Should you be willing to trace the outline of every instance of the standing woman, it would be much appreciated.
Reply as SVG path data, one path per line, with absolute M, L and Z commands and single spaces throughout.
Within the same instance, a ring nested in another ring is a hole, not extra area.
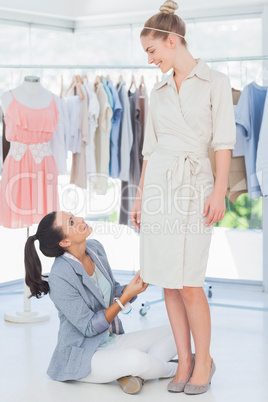
M 235 125 L 230 83 L 228 77 L 221 73 L 212 70 L 200 59 L 196 59 L 189 53 L 185 39 L 185 23 L 174 13 L 178 6 L 174 1 L 167 1 L 160 8 L 160 12 L 149 19 L 140 34 L 142 46 L 148 55 L 148 63 L 157 65 L 165 74 L 173 67 L 173 72 L 161 82 L 156 84 L 152 91 L 143 151 L 144 160 L 142 174 L 135 202 L 131 212 L 132 223 L 140 230 L 141 252 L 141 276 L 145 282 L 164 287 L 166 307 L 176 343 L 179 359 L 178 369 L 175 377 L 168 387 L 171 392 L 184 392 L 188 394 L 198 394 L 206 392 L 216 368 L 210 354 L 211 324 L 209 307 L 203 288 L 213 225 L 225 216 L 225 198 L 231 153 L 235 143 Z M 216 152 L 216 179 L 214 183 L 210 162 L 208 156 L 210 145 Z M 195 347 L 195 359 L 191 351 L 191 340 L 190 333 L 192 333 Z

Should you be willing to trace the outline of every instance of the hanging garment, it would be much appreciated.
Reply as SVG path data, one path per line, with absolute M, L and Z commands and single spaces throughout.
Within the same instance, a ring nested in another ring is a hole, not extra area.
M 237 105 L 238 102 L 241 94 L 241 91 L 234 88 L 232 88 L 232 92 L 233 104 L 236 105 Z
M 56 129 L 58 121 L 58 113 L 54 97 L 48 107 L 40 109 L 35 109 L 25 106 L 17 101 L 11 90 L 12 100 L 8 107 L 5 115 L 6 131 L 6 138 L 11 144 L 10 150 L 4 162 L 0 192 L 0 225 L 10 228 L 21 228 L 28 227 L 35 223 L 39 223 L 43 216 L 52 211 L 59 209 L 57 182 L 57 169 L 55 161 L 50 148 L 50 142 Z
M 86 90 L 82 84 L 78 84 L 80 89 L 83 94 L 83 99 L 80 103 L 81 109 L 80 113 L 79 130 L 81 133 L 81 141 L 80 152 L 74 153 L 73 154 L 72 166 L 71 173 L 70 183 L 75 185 L 86 190 L 87 186 L 86 163 L 86 146 L 88 143 L 89 134 L 88 119 L 88 96 Z
M 100 105 L 96 94 L 94 91 L 94 86 L 85 80 L 84 85 L 88 95 L 88 102 L 89 100 L 88 109 L 88 143 L 86 146 L 86 169 L 89 182 L 96 182 L 97 178 L 96 177 L 96 169 L 95 146 L 95 135 L 98 124 L 98 120 L 100 111 Z
M 110 176 L 114 178 L 118 178 L 120 173 L 120 152 L 119 143 L 120 127 L 122 112 L 122 106 L 117 91 L 114 87 L 111 81 L 107 84 L 113 96 L 113 112 L 112 127 L 110 135 L 110 153 L 109 172 Z
M 2 137 L 0 143 L 0 176 L 2 172 L 3 158 L 3 148 L 4 144 L 3 139 L 4 141 L 4 135 L 3 131 L 4 131 L 3 117 L 1 105 L 0 108 L 0 136 L 2 132 Z
M 267 92 L 267 87 L 262 87 L 253 82 L 246 86 L 239 99 L 236 110 L 236 121 L 237 131 L 245 140 L 245 160 L 247 176 L 247 182 L 249 198 L 254 199 L 261 197 L 261 192 L 258 180 L 256 174 L 256 160 L 261 124 L 262 123 L 264 106 Z
M 66 102 L 63 98 L 58 97 L 54 95 L 58 112 L 58 124 L 56 130 L 53 134 L 53 137 L 51 141 L 51 150 L 56 162 L 57 166 L 58 174 L 67 174 L 67 160 L 70 138 L 69 117 Z
M 105 195 L 107 191 L 109 170 L 110 144 L 110 134 L 111 128 L 112 110 L 110 104 L 109 105 L 107 94 L 104 88 L 102 83 L 98 83 L 96 88 L 96 92 L 100 106 L 100 111 L 97 130 L 96 131 L 95 139 L 96 159 L 97 177 L 97 181 L 94 185 L 96 192 L 101 195 Z
M 140 269 L 142 279 L 146 282 L 166 288 L 180 289 L 184 286 L 203 286 L 205 275 L 213 226 L 204 226 L 208 217 L 203 217 L 204 205 L 214 186 L 214 181 L 208 156 L 210 145 L 217 151 L 223 149 L 233 149 L 235 141 L 235 124 L 230 83 L 228 77 L 219 72 L 211 70 L 201 59 L 182 83 L 178 94 L 173 73 L 160 83 L 156 84 L 152 92 L 143 149 L 144 160 L 148 160 L 145 175 L 142 199 L 140 235 Z
M 140 157 L 139 156 L 140 166 L 140 170 L 142 171 L 143 160 L 142 151 L 143 144 L 144 140 L 144 136 L 146 124 L 146 120 L 148 112 L 148 97 L 147 92 L 145 86 L 140 85 L 139 90 L 140 115 L 141 129 L 140 149 L 139 153 Z
M 121 203 L 119 223 L 132 226 L 130 219 L 129 213 L 134 203 L 136 196 L 141 174 L 140 161 L 141 137 L 141 128 L 140 111 L 139 92 L 138 88 L 134 93 L 128 92 L 129 100 L 130 103 L 131 121 L 133 136 L 133 142 L 130 155 L 130 163 L 129 180 L 128 182 L 122 181 L 121 192 Z
M 232 152 L 233 157 L 245 157 L 245 144 L 246 140 L 242 133 L 241 129 L 237 125 L 236 132 L 236 143 L 234 148 Z M 237 110 L 237 106 L 234 106 L 235 118 L 236 121 Z
M 6 126 L 3 114 L 2 116 L 2 161 L 4 162 L 7 156 L 10 149 L 10 143 L 6 138 Z
M 118 90 L 119 97 L 122 107 L 122 114 L 120 128 L 120 179 L 123 181 L 129 181 L 130 158 L 130 154 L 133 142 L 133 135 L 131 123 L 130 106 L 127 91 L 125 87 L 125 83 L 121 82 L 118 86 L 117 90 Z
M 80 96 L 78 95 L 70 95 L 66 100 L 67 109 L 69 118 L 70 130 L 70 135 L 69 150 L 73 153 L 77 153 L 81 152 L 81 146 L 82 142 L 81 137 L 80 118 L 81 112 L 81 103 L 82 101 Z
M 238 197 L 243 193 L 247 193 L 247 186 L 246 173 L 245 162 L 244 157 L 235 157 L 231 156 L 231 160 L 229 173 L 228 178 L 226 195 L 231 202 L 235 203 Z M 214 148 L 210 148 L 209 157 L 211 163 L 211 167 L 214 178 L 216 177 L 216 162 L 215 153 L 213 149 Z
M 232 152 L 228 177 L 227 190 L 226 195 L 230 201 L 234 203 L 240 195 L 247 192 L 247 187 L 246 172 L 244 156 L 234 157 Z M 216 175 L 216 161 L 215 152 L 211 146 L 209 154 L 209 158 L 211 163 L 212 172 L 215 179 Z M 235 109 L 241 92 L 232 88 L 232 93 L 234 108 Z
M 113 95 L 108 84 L 108 82 L 106 78 L 102 78 L 102 81 L 103 87 L 105 90 L 107 94 L 108 100 L 109 103 L 112 110 L 114 110 L 114 102 Z M 113 122 L 113 117 L 112 120 Z
M 256 172 L 258 180 L 261 190 L 263 196 L 268 196 L 268 139 L 268 96 L 266 96 L 262 122 L 261 127 L 259 139 L 257 152 L 256 167 Z

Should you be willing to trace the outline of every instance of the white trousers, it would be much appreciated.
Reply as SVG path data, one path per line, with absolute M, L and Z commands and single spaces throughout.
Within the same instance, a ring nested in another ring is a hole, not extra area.
M 177 369 L 177 363 L 168 362 L 177 355 L 176 346 L 170 325 L 145 330 L 137 331 L 125 334 L 118 335 L 115 342 L 105 347 L 97 349 L 92 358 L 91 363 L 91 371 L 88 376 L 78 381 L 93 383 L 105 383 L 113 381 L 121 377 L 130 375 L 134 376 L 138 376 L 144 379 L 166 378 L 175 376 Z

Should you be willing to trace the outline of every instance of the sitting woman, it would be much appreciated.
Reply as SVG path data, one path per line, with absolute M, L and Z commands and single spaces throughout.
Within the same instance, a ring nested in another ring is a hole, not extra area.
M 137 294 L 145 291 L 148 285 L 142 281 L 138 272 L 128 285 L 122 286 L 114 279 L 104 248 L 97 240 L 87 238 L 92 232 L 92 228 L 87 225 L 83 219 L 66 212 L 52 212 L 44 217 L 39 224 L 36 234 L 28 238 L 25 247 L 26 282 L 30 289 L 32 296 L 40 297 L 48 292 L 58 311 L 60 325 L 57 345 L 52 357 L 47 373 L 52 379 L 60 381 L 75 380 L 92 383 L 105 383 L 117 380 L 126 393 L 139 393 L 144 380 L 148 379 L 173 377 L 177 370 L 177 363 L 169 361 L 177 354 L 176 347 L 170 327 L 166 326 L 124 334 L 122 323 L 118 316 L 119 311 L 127 313 L 131 308 L 129 302 L 133 302 Z M 41 263 L 34 245 L 35 240 L 39 240 L 40 250 L 45 256 L 56 257 L 47 281 L 43 279 Z

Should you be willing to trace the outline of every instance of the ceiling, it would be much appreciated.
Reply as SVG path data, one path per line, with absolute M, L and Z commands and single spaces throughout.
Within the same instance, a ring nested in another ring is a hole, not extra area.
M 21 19 L 28 20 L 40 17 L 59 19 L 75 23 L 84 20 L 90 21 L 105 19 L 112 25 L 116 25 L 125 19 L 128 23 L 131 22 L 143 21 L 153 14 L 157 12 L 164 0 L 85 0 L 6 0 L 0 0 L 0 19 L 11 19 L 13 14 L 17 16 L 21 15 Z M 257 9 L 261 10 L 264 4 L 268 5 L 268 0 L 207 0 L 200 2 L 200 0 L 182 0 L 177 2 L 180 6 L 178 13 L 184 18 L 195 18 L 213 14 L 221 13 L 222 9 L 226 13 L 231 14 L 235 8 L 237 13 L 240 9 L 243 14 L 248 10 L 252 10 Z

